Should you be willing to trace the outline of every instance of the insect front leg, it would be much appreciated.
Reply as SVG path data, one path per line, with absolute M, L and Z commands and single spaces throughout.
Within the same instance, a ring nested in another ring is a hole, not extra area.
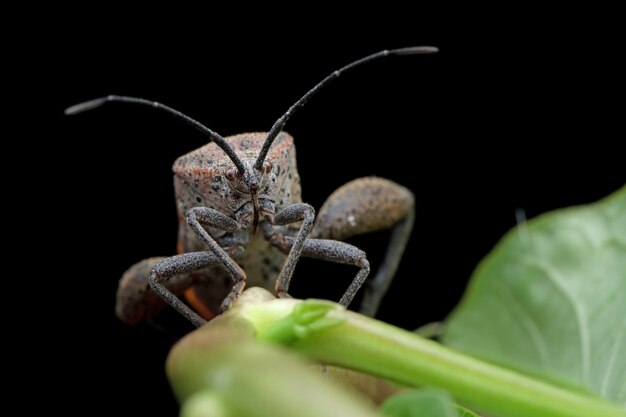
M 344 185 L 331 194 L 320 210 L 317 220 L 311 234 L 312 238 L 344 240 L 352 236 L 388 229 L 393 230 L 382 265 L 378 269 L 374 277 L 367 282 L 364 296 L 359 312 L 373 317 L 396 272 L 413 227 L 415 206 L 415 199 L 411 191 L 391 181 L 375 177 L 366 177 L 354 180 Z
M 305 203 L 295 203 L 283 209 L 272 218 L 267 218 L 270 224 L 280 226 L 282 226 L 302 221 L 302 224 L 296 237 L 290 245 L 289 249 L 284 250 L 288 255 L 276 282 L 275 289 L 278 296 L 283 297 L 287 296 L 291 278 L 302 252 L 306 240 L 312 229 L 315 216 L 315 211 L 313 207 Z M 265 230 L 265 236 L 272 244 L 285 247 L 283 235 Z
M 239 231 L 243 228 L 237 221 L 214 209 L 203 207 L 193 207 L 187 213 L 187 223 L 194 233 L 208 246 L 210 251 L 215 255 L 218 261 L 217 263 L 226 269 L 232 277 L 234 284 L 229 294 L 226 296 L 221 305 L 221 311 L 225 311 L 229 309 L 232 303 L 241 293 L 245 287 L 246 275 L 243 270 L 224 249 L 218 244 L 214 238 L 209 235 L 202 225 L 204 225 L 228 232 L 234 232 Z
M 187 223 L 192 230 L 210 249 L 206 252 L 190 252 L 164 259 L 153 267 L 149 280 L 150 287 L 181 314 L 198 327 L 207 322 L 180 300 L 168 287 L 168 281 L 182 274 L 190 274 L 209 267 L 222 266 L 229 272 L 235 282 L 232 289 L 222 303 L 222 310 L 228 309 L 233 300 L 237 298 L 244 288 L 246 276 L 244 271 L 228 254 L 206 231 L 202 225 L 208 226 L 230 232 L 238 231 L 242 228 L 235 220 L 213 209 L 202 207 L 194 207 L 187 212 Z

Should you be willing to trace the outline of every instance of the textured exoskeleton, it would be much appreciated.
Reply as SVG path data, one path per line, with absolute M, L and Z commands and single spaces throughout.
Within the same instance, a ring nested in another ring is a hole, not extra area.
M 195 207 L 205 207 L 216 210 L 247 225 L 242 231 L 229 231 L 205 225 L 205 230 L 243 270 L 248 286 L 258 285 L 273 290 L 288 252 L 302 222 L 276 226 L 262 219 L 258 227 L 262 233 L 254 233 L 251 227 L 250 202 L 245 193 L 239 196 L 237 182 L 228 180 L 229 160 L 214 143 L 209 144 L 179 158 L 173 166 L 176 198 L 179 220 L 178 253 L 206 253 L 206 245 L 187 224 L 188 212 Z M 414 195 L 406 188 L 383 178 L 369 177 L 351 181 L 332 194 L 322 208 L 304 246 L 302 255 L 329 261 L 353 264 L 360 269 L 359 285 L 370 270 L 365 253 L 353 246 L 339 241 L 358 234 L 395 227 L 387 257 L 379 273 L 368 286 L 362 307 L 363 312 L 373 314 L 396 269 L 412 227 L 414 208 Z M 268 172 L 264 173 L 259 194 L 259 206 L 276 213 L 301 202 L 300 178 L 297 170 L 293 138 L 283 131 L 275 141 L 266 159 L 270 167 Z M 230 273 L 216 261 L 206 257 L 207 267 L 195 271 L 187 270 L 172 276 L 163 271 L 163 276 L 167 276 L 166 287 L 176 295 L 185 292 L 186 298 L 205 319 L 211 318 L 217 311 L 233 285 Z M 166 303 L 149 289 L 148 278 L 153 267 L 166 258 L 149 258 L 130 268 L 121 281 L 117 301 L 117 315 L 125 322 L 136 323 L 155 314 Z M 245 162 L 254 161 L 267 133 L 248 133 L 225 138 Z M 356 289 L 348 295 L 348 303 Z
M 414 196 L 409 190 L 391 181 L 375 177 L 360 178 L 346 184 L 335 191 L 322 206 L 316 220 L 314 208 L 302 201 L 293 138 L 282 130 L 288 118 L 322 87 L 348 69 L 381 57 L 436 52 L 433 47 L 413 47 L 380 52 L 354 62 L 331 74 L 301 98 L 265 133 L 246 133 L 224 138 L 193 119 L 165 105 L 134 97 L 110 96 L 79 104 L 66 110 L 66 114 L 73 114 L 94 108 L 111 101 L 148 105 L 167 112 L 187 122 L 209 136 L 212 142 L 179 158 L 173 166 L 175 190 L 179 221 L 178 255 L 146 259 L 132 266 L 121 279 L 117 295 L 116 313 L 121 320 L 133 325 L 151 317 L 169 303 L 197 326 L 229 307 L 247 285 L 256 285 L 275 290 L 278 296 L 287 296 L 290 281 L 300 256 L 356 266 L 359 270 L 339 302 L 347 306 L 365 281 L 366 287 L 360 311 L 373 316 L 395 273 L 412 229 L 414 217 Z M 385 257 L 374 276 L 366 282 L 370 269 L 366 254 L 358 248 L 342 241 L 352 236 L 385 229 L 393 230 Z M 195 312 L 177 297 L 183 293 Z

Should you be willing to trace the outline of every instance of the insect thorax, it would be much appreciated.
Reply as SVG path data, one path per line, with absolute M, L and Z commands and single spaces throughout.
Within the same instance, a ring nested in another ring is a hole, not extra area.
M 234 218 L 236 209 L 247 196 L 235 191 L 226 176 L 227 171 L 235 166 L 223 151 L 212 142 L 204 146 L 178 158 L 173 166 L 175 192 L 179 222 L 179 251 L 197 251 L 206 249 L 187 227 L 185 218 L 187 211 L 193 207 L 208 207 Z M 283 131 L 275 140 L 266 158 L 272 165 L 271 170 L 266 175 L 265 184 L 261 191 L 272 197 L 277 212 L 286 206 L 301 201 L 300 179 L 297 171 L 295 149 L 292 137 Z M 256 132 L 233 135 L 225 138 L 242 160 L 250 164 L 254 163 L 268 133 Z M 223 236 L 225 232 L 206 227 L 207 231 L 215 238 Z

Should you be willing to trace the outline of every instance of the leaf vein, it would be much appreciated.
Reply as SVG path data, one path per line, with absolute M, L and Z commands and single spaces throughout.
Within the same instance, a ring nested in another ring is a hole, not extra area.
M 608 399 L 607 390 L 609 386 L 609 382 L 611 377 L 614 365 L 615 360 L 617 356 L 618 349 L 624 337 L 625 332 L 620 332 L 615 339 L 612 347 L 610 356 L 608 360 L 603 379 L 601 387 L 601 395 Z
M 560 279 L 556 278 L 559 274 L 552 268 L 548 265 L 529 260 L 526 260 L 527 264 L 544 272 L 549 282 L 553 284 L 571 305 L 575 315 L 579 336 L 581 351 L 582 377 L 583 381 L 588 384 L 589 369 L 590 363 L 590 342 L 586 316 L 581 303 L 567 288 Z
M 508 300 L 509 306 L 513 308 L 520 324 L 525 330 L 537 351 L 543 367 L 548 367 L 552 363 L 545 340 L 537 324 L 530 314 L 526 310 L 523 304 L 519 303 L 512 292 L 504 285 L 500 282 L 498 282 L 499 286 Z

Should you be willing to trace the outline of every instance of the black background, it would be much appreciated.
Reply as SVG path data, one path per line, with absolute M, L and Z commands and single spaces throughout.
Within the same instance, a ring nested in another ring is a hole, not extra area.
M 609 24 L 600 29 L 558 13 L 543 20 L 540 12 L 519 20 L 505 11 L 498 18 L 459 16 L 454 21 L 446 15 L 424 12 L 412 16 L 411 22 L 352 20 L 331 24 L 322 19 L 309 24 L 297 19 L 250 23 L 213 17 L 204 22 L 175 17 L 164 21 L 117 19 L 104 24 L 93 17 L 68 21 L 52 41 L 44 40 L 46 54 L 37 61 L 49 94 L 43 104 L 52 121 L 44 128 L 61 134 L 51 147 L 58 177 L 51 178 L 65 215 L 51 221 L 54 232 L 75 241 L 71 248 L 59 248 L 66 276 L 54 301 L 57 305 L 50 319 L 66 330 L 63 365 L 80 371 L 71 392 L 86 392 L 95 380 L 105 388 L 92 393 L 103 411 L 123 415 L 175 415 L 177 408 L 164 376 L 163 363 L 171 342 L 190 327 L 171 313 L 163 318 L 164 333 L 147 328 L 133 329 L 118 322 L 113 313 L 117 280 L 129 265 L 148 256 L 174 254 L 177 228 L 170 166 L 177 157 L 203 144 L 206 139 L 180 122 L 151 109 L 119 104 L 71 118 L 62 116 L 63 108 L 81 101 L 109 94 L 133 95 L 163 102 L 188 114 L 223 135 L 268 129 L 289 105 L 330 72 L 355 59 L 383 49 L 415 45 L 436 45 L 442 50 L 437 56 L 388 58 L 347 73 L 314 98 L 290 120 L 286 128 L 295 138 L 304 199 L 318 209 L 335 187 L 364 174 L 384 176 L 409 187 L 417 197 L 417 219 L 407 253 L 378 317 L 408 329 L 445 317 L 459 299 L 475 265 L 515 223 L 515 209 L 523 208 L 529 218 L 551 209 L 595 201 L 625 184 L 624 157 L 617 148 L 624 135 L 616 98 L 623 97 L 621 51 Z M 295 273 L 293 291 L 294 296 L 338 298 L 355 270 L 304 260 Z M 382 254 L 385 233 L 354 241 L 367 250 L 374 266 Z

